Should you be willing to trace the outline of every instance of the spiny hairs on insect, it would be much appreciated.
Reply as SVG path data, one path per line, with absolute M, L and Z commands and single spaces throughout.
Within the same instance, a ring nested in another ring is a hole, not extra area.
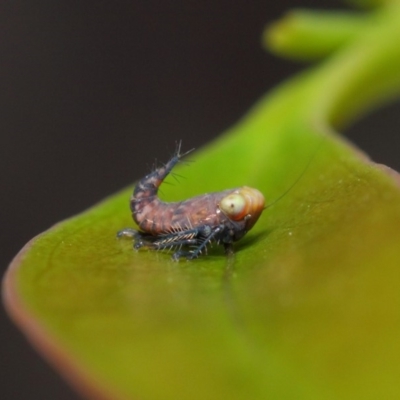
M 176 142 L 176 149 L 174 153 L 173 157 L 177 157 L 179 160 L 186 156 L 187 155 L 195 150 L 195 148 L 193 148 L 189 150 L 184 153 L 181 153 L 182 141 L 181 139 L 180 141 Z
M 192 162 L 194 161 L 192 160 L 182 160 L 185 156 L 189 154 L 195 150 L 195 148 L 193 148 L 181 154 L 182 140 L 176 142 L 176 148 L 173 154 L 170 159 L 171 160 L 175 159 L 177 164 L 178 163 L 182 163 L 188 165 Z M 172 171 L 168 174 L 170 175 L 174 178 L 177 183 L 181 183 L 180 182 L 178 178 L 185 178 L 184 176 L 180 175 L 173 171 Z M 166 167 L 166 163 L 162 163 L 162 167 Z M 172 183 L 168 182 L 164 181 L 164 183 L 170 184 Z

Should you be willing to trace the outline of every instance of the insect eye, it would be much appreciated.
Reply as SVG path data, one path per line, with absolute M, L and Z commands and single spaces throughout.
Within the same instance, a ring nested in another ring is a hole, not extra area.
M 239 220 L 243 217 L 243 213 L 246 205 L 246 201 L 245 197 L 240 194 L 234 193 L 223 198 L 220 203 L 220 209 L 230 218 L 235 220 Z

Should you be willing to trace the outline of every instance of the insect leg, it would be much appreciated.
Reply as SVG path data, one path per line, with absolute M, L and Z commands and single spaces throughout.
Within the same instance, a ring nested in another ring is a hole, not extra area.
M 153 244 L 151 245 L 153 249 L 160 250 L 167 249 L 173 247 L 183 246 L 188 245 L 194 245 L 198 244 L 198 239 L 197 239 L 193 238 L 195 239 L 190 239 L 176 240 L 173 242 L 167 242 L 160 244 Z
M 131 228 L 125 228 L 119 231 L 118 231 L 116 236 L 118 239 L 123 238 L 135 238 L 137 237 L 139 233 L 138 231 Z
M 233 247 L 232 243 L 224 243 L 224 247 L 225 253 L 227 256 L 232 256 L 234 253 Z
M 168 248 L 172 246 L 177 246 L 193 244 L 197 244 L 198 242 L 199 229 L 197 227 L 192 229 L 188 229 L 184 230 L 176 231 L 166 234 L 157 236 L 153 243 L 152 247 L 156 249 L 161 249 Z
M 215 228 L 214 228 L 209 235 L 205 237 L 205 238 L 201 243 L 195 250 L 191 251 L 182 251 L 180 250 L 176 252 L 172 255 L 172 259 L 176 261 L 179 260 L 180 257 L 184 256 L 188 260 L 190 260 L 197 257 L 201 252 L 215 237 L 223 228 L 224 227 L 219 226 Z
M 150 240 L 154 237 L 150 235 L 145 233 L 146 232 L 141 232 L 131 228 L 125 228 L 117 232 L 117 237 L 118 239 L 123 238 L 133 239 L 134 243 L 133 245 L 134 249 L 138 249 L 144 246 L 152 246 L 152 240 Z

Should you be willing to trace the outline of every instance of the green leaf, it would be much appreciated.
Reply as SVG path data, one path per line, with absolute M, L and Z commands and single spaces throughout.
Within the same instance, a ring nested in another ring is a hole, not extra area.
M 282 19 L 272 24 L 265 30 L 263 41 L 268 49 L 275 52 L 279 55 L 302 60 L 311 60 L 325 57 L 338 50 L 353 40 L 356 35 L 369 23 L 370 16 L 365 14 L 345 12 L 320 11 L 300 10 L 292 10 Z
M 256 187 L 264 193 L 269 203 L 287 193 L 266 211 L 254 228 L 237 246 L 234 258 L 226 258 L 218 248 L 192 262 L 173 262 L 167 253 L 132 250 L 130 241 L 115 240 L 116 230 L 132 225 L 128 204 L 131 188 L 115 195 L 72 219 L 62 222 L 29 243 L 11 265 L 4 282 L 4 298 L 11 315 L 32 341 L 67 379 L 85 394 L 99 398 L 120 399 L 313 399 L 396 398 L 400 396 L 399 377 L 400 235 L 400 194 L 397 175 L 373 164 L 332 130 L 331 126 L 342 126 L 367 109 L 398 94 L 400 87 L 400 7 L 390 4 L 374 12 L 345 45 L 322 64 L 285 84 L 259 102 L 239 124 L 210 145 L 191 156 L 196 162 L 178 169 L 187 179 L 179 185 L 163 186 L 164 200 L 176 200 L 207 192 L 245 185 Z

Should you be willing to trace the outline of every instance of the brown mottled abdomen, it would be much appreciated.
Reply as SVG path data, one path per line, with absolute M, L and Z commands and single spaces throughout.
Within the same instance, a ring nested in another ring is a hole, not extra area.
M 150 233 L 154 235 L 176 231 L 186 230 L 198 227 L 204 225 L 216 226 L 221 223 L 221 219 L 225 218 L 218 208 L 219 201 L 236 189 L 226 191 L 198 196 L 185 201 L 166 203 L 162 201 L 156 196 L 131 199 L 131 208 L 133 218 L 142 231 Z

